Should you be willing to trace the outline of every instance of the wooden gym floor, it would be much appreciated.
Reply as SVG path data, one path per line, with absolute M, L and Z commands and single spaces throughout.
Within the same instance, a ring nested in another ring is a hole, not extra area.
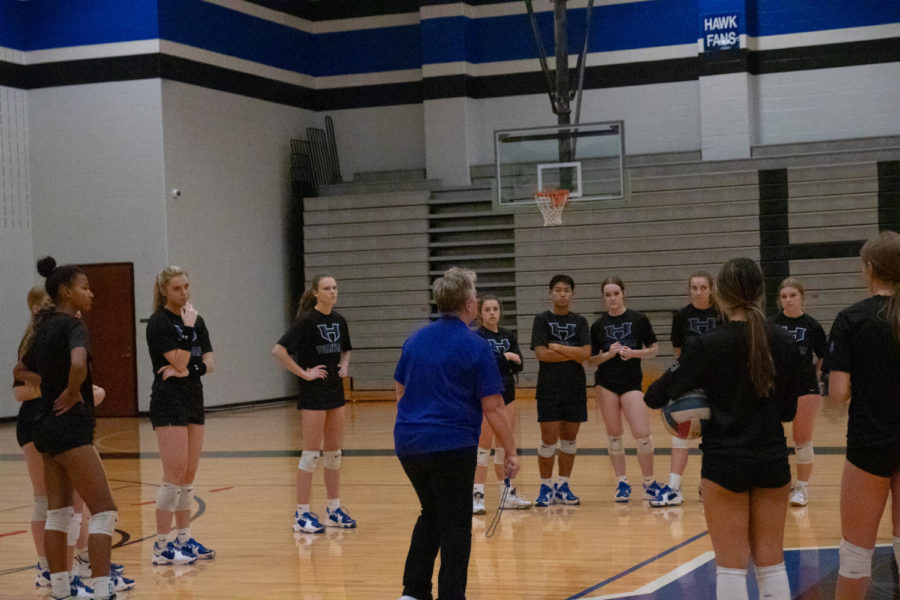
M 127 575 L 137 581 L 137 589 L 122 596 L 129 599 L 296 598 L 307 600 L 394 600 L 400 596 L 403 564 L 417 510 L 416 497 L 392 451 L 392 429 L 395 410 L 393 402 L 363 402 L 348 405 L 341 499 L 359 523 L 358 530 L 328 530 L 323 535 L 293 535 L 294 481 L 300 445 L 299 412 L 289 403 L 208 413 L 205 450 L 195 485 L 194 536 L 217 551 L 217 559 L 188 567 L 151 567 L 150 560 L 154 528 L 154 502 L 162 471 L 149 419 L 101 419 L 95 441 L 103 456 L 120 514 L 113 559 L 125 565 Z M 499 498 L 492 473 L 486 487 L 488 515 L 473 518 L 473 543 L 468 589 L 469 599 L 680 598 L 713 598 L 714 590 L 711 550 L 698 494 L 700 456 L 691 456 L 684 478 L 685 505 L 657 510 L 636 499 L 623 506 L 612 501 L 614 483 L 600 414 L 590 398 L 590 420 L 582 428 L 572 487 L 582 497 L 582 506 L 505 511 L 496 534 L 488 540 L 484 535 Z M 845 440 L 846 408 L 824 403 L 814 432 L 817 459 L 808 508 L 787 510 L 786 548 L 833 549 L 789 555 L 795 598 L 824 598 L 836 565 L 836 547 L 840 540 L 838 501 Z M 31 489 L 11 422 L 0 426 L 0 598 L 38 598 L 33 582 L 35 555 L 29 531 Z M 518 403 L 517 439 L 523 455 L 518 490 L 532 500 L 538 488 L 535 449 L 539 440 L 535 403 L 526 389 Z M 657 450 L 655 469 L 658 480 L 668 480 L 669 441 L 655 413 L 651 416 Z M 325 494 L 320 469 L 315 478 L 312 510 L 324 514 Z M 631 484 L 640 487 L 640 474 L 632 450 L 627 462 Z M 891 544 L 890 523 L 886 514 L 879 533 L 879 544 Z M 871 598 L 893 597 L 889 575 L 886 589 L 876 586 Z

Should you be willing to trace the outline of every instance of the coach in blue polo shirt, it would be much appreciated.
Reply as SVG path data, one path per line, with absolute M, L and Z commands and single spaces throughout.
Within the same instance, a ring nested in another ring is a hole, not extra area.
M 412 335 L 405 343 L 394 375 L 398 400 L 398 413 L 394 431 L 396 453 L 419 498 L 422 510 L 414 528 L 404 573 L 402 600 L 432 600 L 432 577 L 436 555 L 441 551 L 441 566 L 438 578 L 438 599 L 443 600 L 464 600 L 471 543 L 471 496 L 482 413 L 486 416 L 506 453 L 505 466 L 508 476 L 514 476 L 519 469 L 513 435 L 504 413 L 503 385 L 494 356 L 487 342 L 466 326 L 477 316 L 475 272 L 453 267 L 434 283 L 433 296 L 441 317 Z

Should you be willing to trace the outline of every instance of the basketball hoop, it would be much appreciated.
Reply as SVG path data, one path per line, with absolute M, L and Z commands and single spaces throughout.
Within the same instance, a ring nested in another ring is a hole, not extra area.
M 542 190 L 534 193 L 534 198 L 544 218 L 544 226 L 553 226 L 562 224 L 562 213 L 567 202 L 569 194 L 569 190 Z

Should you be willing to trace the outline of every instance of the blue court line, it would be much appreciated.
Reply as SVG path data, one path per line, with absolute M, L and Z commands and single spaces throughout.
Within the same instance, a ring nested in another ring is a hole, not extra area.
M 646 566 L 707 535 L 709 531 L 704 531 L 676 545 L 621 572 L 609 578 L 566 599 L 567 600 L 575 600 L 599 589 Z

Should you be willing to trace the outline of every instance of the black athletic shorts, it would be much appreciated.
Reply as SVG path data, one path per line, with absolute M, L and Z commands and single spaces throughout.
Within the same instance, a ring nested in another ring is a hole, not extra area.
M 881 477 L 890 477 L 900 470 L 900 448 L 890 445 L 879 445 L 875 446 L 855 447 L 848 446 L 846 450 L 846 458 L 853 465 L 870 474 Z
M 21 403 L 16 422 L 16 430 L 17 442 L 20 447 L 24 447 L 25 445 L 34 441 L 34 432 L 43 415 L 43 412 L 40 406 L 41 398 L 36 398 Z
M 167 426 L 177 426 L 186 427 L 190 424 L 201 425 L 205 424 L 205 418 L 202 394 L 198 395 L 191 395 L 183 398 L 163 393 L 151 393 L 150 414 L 152 428 Z
M 345 405 L 345 401 L 344 396 L 327 398 L 315 397 L 304 397 L 302 393 L 297 400 L 297 410 L 329 410 L 341 407 Z
M 60 416 L 50 415 L 45 415 L 34 429 L 34 442 L 36 449 L 40 452 L 55 456 L 78 447 L 92 445 L 95 425 L 94 417 L 82 403 L 78 403 L 72 409 Z
M 587 422 L 587 411 L 586 396 L 582 394 L 578 396 L 560 397 L 561 396 L 544 397 L 537 398 L 538 422 L 546 422 L 563 421 L 576 423 Z
M 704 453 L 702 457 L 701 478 L 709 480 L 735 493 L 740 493 L 753 488 L 779 488 L 788 484 L 791 480 L 790 466 L 787 457 L 775 459 L 764 459 L 737 457 L 729 455 Z
M 502 396 L 504 403 L 504 405 L 508 405 L 514 401 L 515 401 L 515 394 L 516 392 L 515 385 L 509 385 L 505 387 Z
M 627 381 L 610 381 L 602 380 L 598 377 L 595 377 L 595 385 L 602 387 L 620 396 L 628 392 L 635 391 L 642 391 L 642 377 L 635 378 Z

